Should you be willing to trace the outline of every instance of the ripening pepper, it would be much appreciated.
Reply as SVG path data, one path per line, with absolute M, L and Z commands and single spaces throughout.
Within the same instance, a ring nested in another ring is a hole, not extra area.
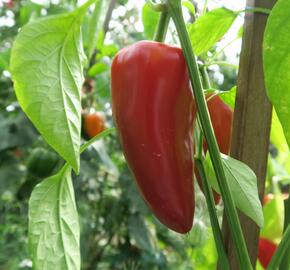
M 218 95 L 212 96 L 207 94 L 206 98 L 207 100 L 207 104 L 213 128 L 220 152 L 227 155 L 230 151 L 232 131 L 233 114 L 233 110 L 227 105 L 226 105 Z M 202 184 L 199 173 L 195 168 L 195 173 L 197 181 L 202 191 Z M 218 204 L 220 200 L 220 196 L 217 192 L 213 190 L 214 199 L 216 204 Z M 207 151 L 207 145 L 204 139 L 203 148 L 205 154 Z
M 276 244 L 269 240 L 261 237 L 259 240 L 258 251 L 258 258 L 262 266 L 266 269 L 272 258 L 276 250 L 277 246 Z
M 120 51 L 113 60 L 111 73 L 112 85 L 112 106 L 113 116 L 123 149 L 124 155 L 133 174 L 142 196 L 157 218 L 170 229 L 180 233 L 186 233 L 191 229 L 193 220 L 194 208 L 192 135 L 195 115 L 194 108 L 194 102 L 184 56 L 180 48 L 171 46 L 156 42 L 140 41 Z
M 105 130 L 105 117 L 103 112 L 97 111 L 98 112 L 84 113 L 82 118 L 83 120 L 83 126 L 84 134 L 90 139 L 94 137 L 100 133 Z

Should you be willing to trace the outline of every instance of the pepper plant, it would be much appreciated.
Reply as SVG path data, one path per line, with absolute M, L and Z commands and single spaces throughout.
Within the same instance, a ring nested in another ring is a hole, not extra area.
M 236 257 L 240 269 L 254 269 L 239 219 L 238 210 L 252 220 L 261 229 L 264 225 L 264 216 L 259 194 L 257 176 L 247 164 L 227 155 L 221 145 L 222 141 L 211 116 L 210 103 L 218 99 L 221 105 L 234 107 L 235 88 L 224 93 L 211 87 L 208 53 L 229 29 L 240 14 L 262 14 L 269 17 L 264 35 L 263 54 L 263 64 L 267 95 L 275 110 L 275 122 L 283 131 L 288 146 L 290 142 L 289 129 L 290 99 L 287 90 L 289 86 L 288 72 L 290 23 L 288 21 L 290 6 L 287 0 L 279 0 L 272 10 L 261 7 L 248 7 L 244 10 L 237 11 L 221 8 L 208 11 L 206 0 L 203 12 L 198 14 L 190 1 L 166 0 L 159 2 L 148 1 L 145 7 L 152 16 L 152 23 L 145 29 L 154 41 L 143 41 L 122 49 L 113 60 L 111 80 L 112 90 L 112 104 L 114 120 L 111 126 L 88 141 L 81 140 L 82 105 L 94 103 L 89 79 L 107 68 L 102 62 L 93 62 L 102 52 L 96 51 L 97 45 L 104 44 L 104 30 L 99 27 L 105 2 L 101 0 L 90 0 L 71 11 L 31 20 L 21 28 L 13 44 L 9 69 L 11 73 L 15 92 L 19 105 L 46 142 L 64 160 L 53 168 L 54 172 L 34 187 L 29 200 L 29 251 L 34 269 L 81 269 L 80 227 L 72 177 L 82 172 L 81 154 L 97 146 L 100 141 L 116 134 L 115 123 L 124 154 L 142 196 L 157 218 L 167 227 L 180 233 L 187 233 L 192 226 L 195 201 L 193 190 L 194 169 L 193 158 L 206 200 L 216 248 L 221 269 L 231 269 L 230 253 L 226 246 L 225 237 L 221 229 L 213 192 L 220 193 L 225 215 L 233 240 Z M 289 253 L 290 249 L 290 224 L 289 211 L 290 199 L 286 199 L 284 208 L 285 212 L 282 238 L 267 269 L 290 269 Z M 187 25 L 184 19 L 182 5 L 189 11 L 193 23 Z M 165 44 L 168 28 L 178 48 Z M 89 31 L 83 36 L 81 30 L 85 23 Z M 229 119 L 223 118 L 231 128 L 232 114 Z M 115 236 L 112 230 L 108 242 L 108 246 Z M 108 9 L 112 15 L 114 4 L 113 0 Z M 151 246 L 150 242 L 139 241 L 145 246 Z M 220 110 L 222 106 L 217 103 L 213 109 Z M 95 263 L 103 251 L 91 260 Z M 111 158 L 102 160 L 111 164 Z M 139 225 L 137 218 L 132 224 Z M 88 12 L 91 18 L 88 23 L 87 16 Z M 289 189 L 289 183 L 282 185 Z M 229 134 L 223 139 L 230 140 Z M 204 141 L 208 152 L 204 151 Z

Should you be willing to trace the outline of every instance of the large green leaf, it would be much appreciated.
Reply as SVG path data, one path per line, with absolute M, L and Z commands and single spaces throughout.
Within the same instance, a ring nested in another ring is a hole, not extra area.
M 290 23 L 289 18 L 290 2 L 287 0 L 279 0 L 273 9 L 268 19 L 268 20 L 264 36 L 264 44 L 263 53 L 265 80 L 268 97 L 273 104 L 278 117 L 281 123 L 289 147 L 290 144 L 290 71 L 289 67 L 290 63 Z
M 54 270 L 58 269 L 67 270 L 79 270 L 80 266 L 79 235 L 80 237 L 78 217 L 71 177 L 71 167 L 66 165 L 58 174 L 48 178 L 34 188 L 29 203 L 29 236 L 30 252 L 32 257 L 34 270 Z
M 259 199 L 258 194 L 257 179 L 255 174 L 246 164 L 228 156 L 221 154 L 222 163 L 229 186 L 232 193 L 233 197 L 236 207 L 240 209 L 243 213 L 255 221 L 258 226 L 263 227 L 264 221 L 263 213 L 261 203 Z M 206 159 L 206 169 L 207 173 L 210 183 L 215 190 L 220 193 L 219 187 L 213 169 L 212 165 L 210 161 L 209 154 L 207 154 Z
M 80 11 L 56 16 L 51 16 L 33 21 L 24 26 L 15 41 L 12 49 L 11 64 L 11 68 L 16 94 L 21 107 L 48 143 L 66 160 L 70 163 L 74 170 L 78 172 L 79 168 L 79 156 L 81 121 L 81 97 L 80 92 L 83 81 L 83 62 L 85 58 L 83 51 L 80 28 Z
M 218 8 L 206 13 L 197 19 L 189 28 L 189 32 L 193 48 L 197 56 L 208 51 L 216 42 L 220 40 L 229 29 L 238 15 L 238 13 L 228 9 L 222 8 Z

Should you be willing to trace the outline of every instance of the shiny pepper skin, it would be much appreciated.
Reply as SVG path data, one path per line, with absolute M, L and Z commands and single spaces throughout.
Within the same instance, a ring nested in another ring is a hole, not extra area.
M 218 95 L 212 96 L 207 94 L 206 98 L 207 100 L 207 104 L 213 128 L 219 148 L 220 152 L 227 155 L 230 151 L 232 131 L 233 115 L 233 110 L 227 105 L 226 105 Z M 220 200 L 220 195 L 213 190 L 214 199 L 216 204 L 218 204 Z M 202 183 L 199 175 L 196 168 L 195 172 L 197 181 L 202 191 Z M 203 146 L 204 153 L 208 152 L 207 151 L 207 145 L 205 140 Z
M 276 244 L 269 240 L 261 237 L 259 240 L 258 251 L 258 258 L 262 266 L 266 269 L 272 258 L 276 250 L 277 246 Z
M 195 115 L 193 98 L 184 57 L 181 48 L 171 46 L 156 42 L 140 41 L 129 47 L 122 49 L 113 60 L 111 73 L 112 79 L 112 105 L 113 115 L 125 157 L 134 176 L 138 187 L 144 199 L 155 215 L 165 226 L 179 233 L 187 233 L 192 227 L 194 208 L 192 135 Z

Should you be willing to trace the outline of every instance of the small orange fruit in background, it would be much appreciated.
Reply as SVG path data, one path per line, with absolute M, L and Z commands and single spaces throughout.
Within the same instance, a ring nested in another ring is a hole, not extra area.
M 97 111 L 98 112 L 93 112 L 85 114 L 83 118 L 83 125 L 85 134 L 90 138 L 91 138 L 97 135 L 105 129 L 105 118 L 104 113 Z

